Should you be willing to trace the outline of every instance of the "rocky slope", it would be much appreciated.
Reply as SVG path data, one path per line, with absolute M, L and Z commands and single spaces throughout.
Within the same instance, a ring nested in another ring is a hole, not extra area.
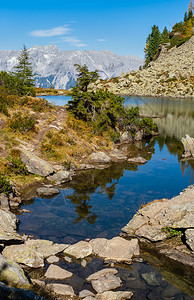
M 123 76 L 105 81 L 98 81 L 90 86 L 93 89 L 105 88 L 114 93 L 126 95 L 148 96 L 161 97 L 194 98 L 194 36 L 180 47 L 175 47 L 169 50 L 163 47 L 159 58 L 153 62 L 145 69 L 137 71 L 131 71 Z
M 80 51 L 76 50 L 72 51 L 62 51 L 57 47 L 53 45 L 43 46 L 35 46 L 29 49 L 29 53 L 31 60 L 36 81 L 36 86 L 48 88 L 53 84 L 54 88 L 59 88 L 68 89 L 76 83 L 76 69 L 73 64 L 87 65 L 90 71 L 97 69 L 102 79 L 105 79 L 121 75 L 122 71 L 127 72 L 131 70 L 136 70 L 143 64 L 143 60 L 139 57 L 130 55 L 128 56 L 119 56 L 107 50 L 101 51 Z M 17 58 L 21 52 L 17 51 L 12 51 L 0 50 L 0 70 L 8 71 L 12 71 L 15 65 L 18 63 Z

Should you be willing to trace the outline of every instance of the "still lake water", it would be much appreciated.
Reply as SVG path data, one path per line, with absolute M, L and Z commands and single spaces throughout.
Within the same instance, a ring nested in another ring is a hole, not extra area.
M 101 170 L 84 171 L 77 174 L 73 181 L 64 185 L 60 190 L 60 194 L 50 199 L 40 198 L 36 197 L 27 202 L 22 208 L 29 209 L 31 213 L 18 216 L 20 220 L 20 233 L 31 234 L 38 238 L 48 239 L 60 243 L 73 243 L 86 238 L 93 238 L 100 237 L 111 238 L 117 235 L 121 232 L 121 228 L 126 225 L 141 206 L 155 199 L 170 198 L 179 194 L 184 188 L 193 183 L 194 175 L 194 160 L 186 161 L 181 161 L 181 156 L 183 149 L 180 140 L 186 133 L 194 137 L 194 101 L 190 100 L 182 100 L 146 98 L 135 97 L 131 98 L 126 97 L 125 104 L 133 106 L 139 105 L 142 115 L 162 116 L 162 118 L 155 118 L 154 120 L 158 127 L 160 136 L 154 139 L 149 144 L 144 143 L 138 144 L 136 148 L 127 150 L 139 154 L 148 159 L 148 161 L 145 165 L 137 166 L 127 163 L 116 163 L 107 169 Z M 65 105 L 70 97 L 60 96 L 47 96 L 47 100 L 57 105 Z M 176 298 L 174 293 L 172 299 L 193 299 L 178 290 Z M 165 299 L 158 295 L 154 298 L 145 298 L 148 299 Z M 140 296 L 133 299 L 146 299 Z M 157 273 L 155 269 L 151 272 Z M 147 266 L 148 270 L 152 266 Z

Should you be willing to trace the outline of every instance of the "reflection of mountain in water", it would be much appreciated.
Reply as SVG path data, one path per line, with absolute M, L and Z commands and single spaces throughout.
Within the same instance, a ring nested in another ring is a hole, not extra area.
M 179 140 L 187 134 L 193 137 L 194 133 L 194 100 L 172 99 L 145 98 L 136 98 L 138 99 L 133 98 L 131 105 L 137 105 L 140 107 L 140 111 L 142 115 L 146 115 L 159 117 L 163 116 L 163 118 L 158 118 L 154 119 L 154 121 L 158 127 L 159 133 L 166 137 L 175 137 L 179 139 Z M 130 98 L 127 98 L 127 105 L 130 105 Z

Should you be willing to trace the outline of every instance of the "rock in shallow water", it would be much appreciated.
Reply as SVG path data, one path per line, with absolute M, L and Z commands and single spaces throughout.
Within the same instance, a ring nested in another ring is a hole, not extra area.
M 62 295 L 71 297 L 75 296 L 73 288 L 71 286 L 63 284 L 51 283 L 46 285 L 47 289 L 48 289 L 59 295 Z M 71 299 L 70 297 L 69 299 Z
M 88 242 L 82 241 L 79 242 L 73 245 L 71 245 L 64 250 L 64 254 L 66 254 L 75 257 L 77 259 L 84 258 L 92 254 L 92 249 L 91 245 Z
M 129 163 L 142 164 L 144 164 L 148 161 L 144 158 L 139 156 L 138 157 L 130 158 L 127 160 Z
M 70 278 L 73 276 L 73 273 L 69 272 L 70 271 L 65 270 L 60 267 L 56 265 L 51 264 L 47 270 L 45 274 L 45 277 L 48 279 L 61 279 L 59 280 Z
M 115 276 L 115 275 L 109 273 L 104 276 L 103 276 L 96 280 L 92 280 L 91 283 L 94 290 L 98 293 L 103 293 L 103 292 L 118 288 L 119 287 L 121 286 L 121 282 L 122 282 L 120 278 Z
M 132 292 L 124 291 L 119 291 L 115 292 L 111 291 L 107 291 L 96 295 L 96 299 L 101 300 L 120 300 L 131 299 L 133 295 L 133 293 Z
M 36 191 L 38 195 L 48 197 L 56 195 L 60 193 L 58 189 L 45 187 L 41 187 L 36 190 Z
M 103 152 L 99 152 L 95 153 L 92 153 L 89 158 L 91 158 L 89 159 L 93 162 L 91 163 L 102 163 L 104 164 L 109 163 L 111 162 L 111 158 L 108 156 Z

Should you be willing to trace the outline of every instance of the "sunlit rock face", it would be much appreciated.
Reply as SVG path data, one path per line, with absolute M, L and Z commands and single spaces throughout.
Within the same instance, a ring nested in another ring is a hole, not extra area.
M 119 56 L 107 50 L 101 51 L 96 51 L 92 50 L 86 51 L 80 51 L 76 50 L 72 51 L 62 51 L 57 47 L 53 45 L 49 45 L 45 46 L 35 46 L 29 49 L 29 55 L 31 59 L 33 70 L 36 75 L 35 77 L 37 86 L 48 88 L 53 84 L 54 87 L 59 89 L 61 88 L 68 89 L 72 86 L 75 85 L 77 72 L 74 64 L 78 64 L 82 65 L 86 64 L 90 71 L 97 69 L 101 78 L 104 79 L 120 76 L 122 72 L 128 72 L 131 70 L 137 70 L 143 64 L 143 60 L 136 56 L 131 55 L 125 56 Z M 9 71 L 13 71 L 14 66 L 18 63 L 17 58 L 21 51 L 3 50 L 0 53 L 0 70 Z

